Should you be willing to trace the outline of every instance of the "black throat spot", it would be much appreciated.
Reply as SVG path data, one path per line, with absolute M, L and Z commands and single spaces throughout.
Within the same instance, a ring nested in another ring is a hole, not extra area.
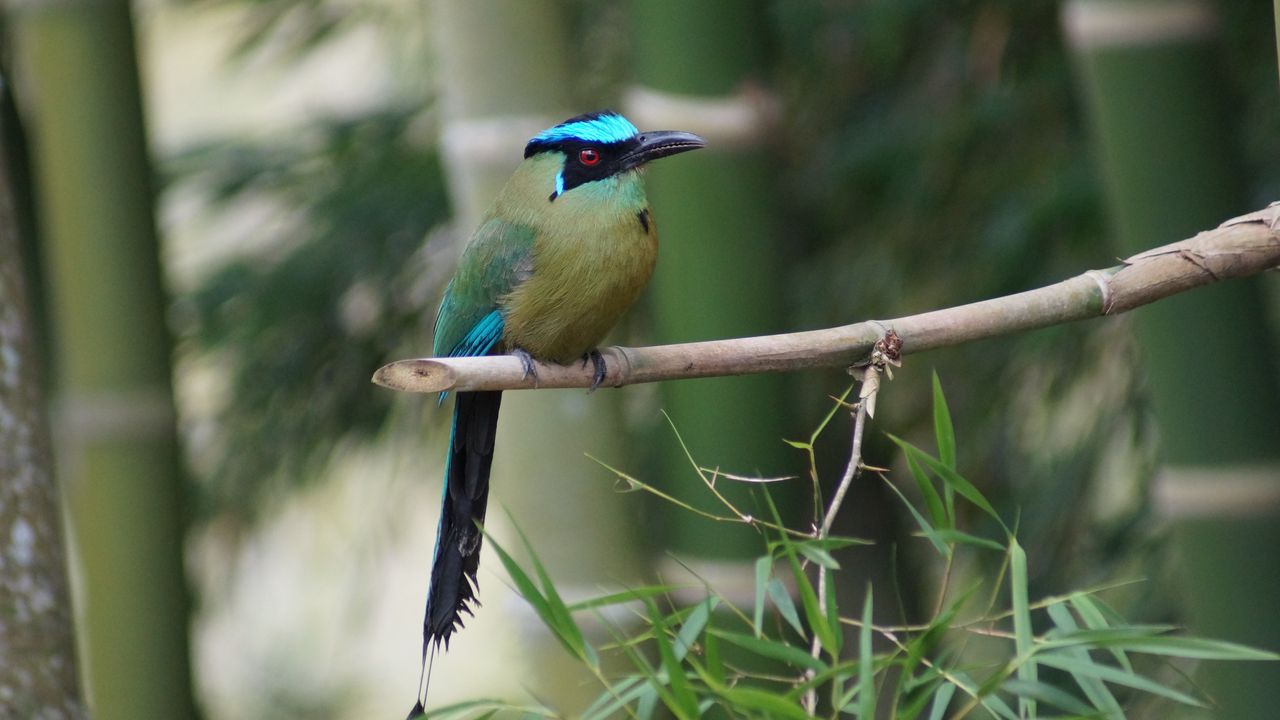
M 638 220 L 646 234 L 648 234 L 650 230 L 651 221 L 650 209 L 646 207 L 636 214 Z

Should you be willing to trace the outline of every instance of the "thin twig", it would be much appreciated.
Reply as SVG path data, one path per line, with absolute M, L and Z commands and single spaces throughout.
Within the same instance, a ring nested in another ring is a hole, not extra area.
M 1168 296 L 1228 278 L 1241 277 L 1280 267 L 1280 204 L 1237 218 L 1192 238 L 1138 254 L 1109 269 L 1089 271 L 1068 280 L 1026 292 L 892 320 L 866 322 L 807 332 L 638 348 L 600 348 L 608 370 L 602 385 L 613 386 L 678 379 L 788 371 L 819 367 L 847 367 L 865 359 L 886 329 L 894 329 L 905 341 L 905 352 L 916 352 L 1085 319 L 1118 314 Z M 517 357 L 504 355 L 475 358 L 425 358 L 394 362 L 376 371 L 373 382 L 396 390 L 422 392 L 533 389 L 534 382 Z M 594 378 L 591 364 L 548 365 L 536 364 L 538 388 L 591 387 Z
M 844 500 L 846 494 L 854 479 L 862 468 L 862 445 L 866 420 L 870 414 L 868 408 L 874 406 L 874 398 L 879 388 L 879 368 L 873 363 L 863 370 L 862 389 L 855 414 L 855 418 L 850 459 L 835 493 L 824 517 L 819 534 L 820 539 L 827 537 Z
M 880 384 L 880 372 L 889 364 L 897 364 L 901 343 L 899 338 L 891 331 L 877 343 L 869 364 L 854 371 L 861 373 L 861 385 L 854 415 L 850 457 L 836 491 L 816 532 L 817 539 L 822 540 L 828 537 L 850 487 L 862 470 L 862 447 L 867 419 L 873 414 Z M 828 600 L 828 569 L 819 564 L 817 590 L 819 609 L 825 612 Z M 817 686 L 805 690 L 802 701 L 803 707 L 812 715 L 817 709 Z M 811 656 L 818 660 L 822 648 L 815 632 L 811 645 Z M 816 674 L 813 669 L 805 671 L 805 681 L 812 680 Z

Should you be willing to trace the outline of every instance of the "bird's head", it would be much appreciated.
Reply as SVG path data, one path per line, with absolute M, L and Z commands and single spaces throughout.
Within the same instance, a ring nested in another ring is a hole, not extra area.
M 640 131 L 621 115 L 611 111 L 602 111 L 576 116 L 540 133 L 529 141 L 523 154 L 526 159 L 553 152 L 563 159 L 549 196 L 551 201 L 576 187 L 636 170 L 649 161 L 706 146 L 705 141 L 697 135 L 680 131 Z

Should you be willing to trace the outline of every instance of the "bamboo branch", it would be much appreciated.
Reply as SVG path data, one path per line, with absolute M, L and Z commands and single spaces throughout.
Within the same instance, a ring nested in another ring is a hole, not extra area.
M 1123 312 L 1181 292 L 1230 278 L 1243 277 L 1280 267 L 1280 202 L 1262 210 L 1238 217 L 1188 239 L 1143 252 L 1105 270 L 1093 270 L 1055 284 L 1017 294 L 890 320 L 870 321 L 814 331 L 638 348 L 612 347 L 600 349 L 608 368 L 602 385 L 615 387 L 642 382 L 787 371 L 823 367 L 848 367 L 868 357 L 876 341 L 892 328 L 902 339 L 904 354 Z M 537 379 L 525 377 L 519 358 L 506 356 L 410 359 L 390 363 L 374 373 L 373 382 L 394 390 L 428 392 L 591 387 L 593 372 L 590 364 L 536 365 Z

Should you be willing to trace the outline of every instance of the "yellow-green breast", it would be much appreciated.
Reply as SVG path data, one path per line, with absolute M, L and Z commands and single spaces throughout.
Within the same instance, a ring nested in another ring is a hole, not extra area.
M 534 238 L 530 266 L 523 269 L 521 282 L 499 302 L 506 322 L 503 343 L 507 351 L 518 347 L 543 360 L 568 364 L 594 348 L 639 296 L 652 273 L 656 261 L 658 244 L 655 224 L 649 210 L 640 173 L 634 170 L 587 184 L 549 200 L 560 161 L 554 153 L 525 160 L 498 198 L 490 214 L 507 221 L 533 228 Z

